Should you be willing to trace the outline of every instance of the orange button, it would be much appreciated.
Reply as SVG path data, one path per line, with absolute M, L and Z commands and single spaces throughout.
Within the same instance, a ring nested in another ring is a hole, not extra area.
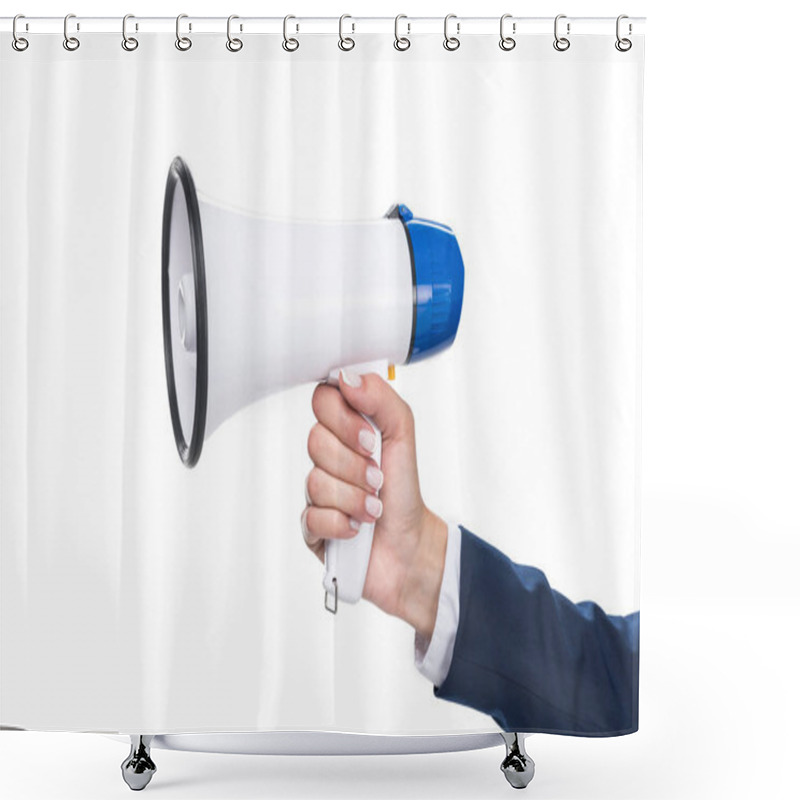
M 393 364 L 389 364 L 388 369 L 388 379 L 391 381 L 395 380 L 395 365 Z

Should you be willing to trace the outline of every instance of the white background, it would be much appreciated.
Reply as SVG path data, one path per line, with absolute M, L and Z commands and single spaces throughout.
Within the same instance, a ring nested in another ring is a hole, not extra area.
M 798 780 L 791 768 L 799 739 L 793 724 L 800 711 L 795 645 L 800 627 L 800 592 L 795 575 L 800 549 L 800 421 L 800 261 L 796 234 L 799 216 L 795 34 L 800 11 L 780 3 L 742 4 L 640 3 L 627 8 L 574 0 L 569 7 L 510 8 L 488 0 L 452 6 L 433 1 L 403 8 L 384 2 L 353 2 L 341 8 L 310 0 L 285 9 L 240 1 L 235 9 L 197 0 L 189 7 L 150 2 L 131 7 L 85 0 L 79 9 L 48 1 L 18 11 L 33 15 L 86 15 L 261 14 L 332 15 L 342 13 L 498 16 L 506 11 L 529 15 L 613 16 L 620 13 L 648 16 L 645 79 L 645 187 L 641 729 L 635 736 L 606 740 L 535 736 L 527 742 L 539 768 L 529 792 L 541 798 L 594 797 L 666 798 L 767 796 L 796 797 Z M 212 756 L 155 751 L 160 771 L 147 791 L 170 797 L 504 797 L 511 791 L 498 771 L 500 749 L 473 753 L 411 757 L 293 758 Z M 2 733 L 0 737 L 0 787 L 8 797 L 108 797 L 127 792 L 117 769 L 126 748 L 107 739 L 80 734 Z

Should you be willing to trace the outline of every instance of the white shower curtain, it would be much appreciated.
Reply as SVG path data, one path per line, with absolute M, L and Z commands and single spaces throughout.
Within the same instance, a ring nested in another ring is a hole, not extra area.
M 463 259 L 463 304 L 454 341 L 434 357 L 397 366 L 391 386 L 413 413 L 419 488 L 426 507 L 447 525 L 448 547 L 464 529 L 520 566 L 534 568 L 594 626 L 602 615 L 616 631 L 638 611 L 641 204 L 643 36 L 626 52 L 615 47 L 615 31 L 571 36 L 569 50 L 554 49 L 552 33 L 518 34 L 513 51 L 498 48 L 498 34 L 461 35 L 458 50 L 446 51 L 440 34 L 412 35 L 408 50 L 396 50 L 391 33 L 358 33 L 352 51 L 337 48 L 337 33 L 298 35 L 299 49 L 285 51 L 280 33 L 247 36 L 239 53 L 227 50 L 223 20 L 218 33 L 193 36 L 190 50 L 178 51 L 174 33 L 140 33 L 136 51 L 122 49 L 119 34 L 85 33 L 71 52 L 60 34 L 29 34 L 30 46 L 20 53 L 2 40 L 0 351 L 2 610 L 0 723 L 28 729 L 152 733 L 207 731 L 314 730 L 414 734 L 490 731 L 512 718 L 455 691 L 451 697 L 418 665 L 428 643 L 405 621 L 366 599 L 326 612 L 322 565 L 306 544 L 301 527 L 306 477 L 314 465 L 307 442 L 317 420 L 311 395 L 326 373 L 244 404 L 206 437 L 198 464 L 188 469 L 177 452 L 165 375 L 162 309 L 162 230 L 165 182 L 176 155 L 189 167 L 200 199 L 241 216 L 243 234 L 222 226 L 223 258 L 205 268 L 228 276 L 257 218 L 279 223 L 378 223 L 395 204 L 452 229 Z M 506 602 L 503 587 L 450 584 L 450 607 L 440 601 L 435 624 L 458 612 L 444 657 L 467 665 L 472 597 Z M 532 712 L 514 725 L 564 733 L 620 733 L 636 729 L 638 637 L 620 693 L 631 700 L 630 724 L 560 725 Z M 302 283 L 327 265 L 296 258 L 300 239 L 290 241 L 285 270 Z M 579 663 L 569 686 L 576 709 L 599 675 Z M 537 676 L 520 672 L 506 681 L 552 705 Z M 376 540 L 387 524 L 391 473 L 386 468 Z M 252 367 L 249 353 L 229 353 L 247 383 Z M 339 312 L 324 305 L 302 309 L 308 320 Z M 357 269 L 330 250 L 331 269 Z M 447 566 L 450 580 L 465 576 L 464 561 Z M 608 656 L 602 675 L 614 685 L 614 659 Z M 286 335 L 277 356 L 298 350 Z M 521 619 L 537 625 L 537 611 L 521 609 Z M 503 637 L 511 649 L 530 644 Z M 541 634 L 553 649 L 559 635 Z M 358 328 L 358 309 L 346 318 Z

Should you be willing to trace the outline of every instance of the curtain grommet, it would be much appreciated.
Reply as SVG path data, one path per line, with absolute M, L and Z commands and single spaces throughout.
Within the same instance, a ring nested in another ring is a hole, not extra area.
M 569 49 L 571 42 L 567 37 L 570 33 L 570 23 L 567 21 L 566 28 L 566 36 L 559 35 L 559 20 L 568 18 L 565 14 L 558 14 L 554 20 L 554 38 L 553 47 L 560 52 L 564 52 Z
M 339 19 L 339 38 L 338 45 L 339 49 L 345 52 L 348 52 L 354 49 L 355 45 L 355 40 L 350 36 L 345 37 L 343 34 L 343 24 L 345 19 L 352 19 L 351 15 L 347 14 L 343 14 Z M 352 32 L 355 32 L 355 24 L 352 22 Z
M 180 25 L 181 20 L 188 18 L 188 14 L 179 14 L 176 18 L 176 36 L 175 47 L 182 52 L 189 50 L 192 46 L 192 40 L 188 37 L 181 34 Z M 188 28 L 191 32 L 191 23 Z
M 499 48 L 507 52 L 513 50 L 516 45 L 516 41 L 513 37 L 505 35 L 504 25 L 506 19 L 512 19 L 512 14 L 503 14 L 500 19 L 500 35 Z M 516 24 L 512 22 L 512 33 L 516 33 Z
M 411 45 L 411 42 L 409 37 L 410 33 L 410 23 L 407 23 L 407 35 L 402 37 L 399 34 L 399 21 L 402 19 L 407 19 L 407 15 L 401 14 L 396 16 L 395 20 L 394 29 L 395 38 L 394 41 L 394 46 L 396 50 L 403 52 L 409 49 Z
M 25 15 L 18 14 L 13 18 L 12 29 L 12 48 L 18 52 L 23 52 L 29 47 L 29 41 L 25 38 L 18 35 L 17 28 L 18 20 L 25 19 Z
M 134 51 L 139 47 L 139 42 L 137 38 L 128 35 L 127 30 L 127 24 L 129 19 L 134 19 L 134 15 L 130 14 L 126 14 L 123 18 L 122 25 L 122 38 L 121 47 L 128 52 Z M 138 24 L 136 28 L 138 31 Z
M 68 51 L 73 52 L 80 47 L 80 41 L 77 37 L 69 35 L 68 26 L 69 20 L 77 18 L 75 14 L 70 13 L 65 16 L 64 21 L 64 34 L 63 47 Z M 76 22 L 76 30 L 80 30 L 79 26 Z
M 225 45 L 228 51 L 234 53 L 241 51 L 243 47 L 243 41 L 237 37 L 232 37 L 231 32 L 231 24 L 234 19 L 239 19 L 239 15 L 232 15 L 228 17 L 226 30 L 227 40 Z M 240 24 L 240 31 L 242 29 Z
M 449 19 L 457 19 L 456 14 L 448 14 L 444 19 L 444 38 L 443 45 L 446 50 L 452 52 L 458 49 L 461 43 L 457 35 L 455 36 L 450 36 L 448 31 Z M 456 22 L 456 34 L 460 34 L 460 23 Z
M 616 24 L 616 37 L 615 48 L 620 52 L 628 52 L 632 47 L 632 41 L 628 38 L 620 36 L 621 22 L 624 19 L 629 19 L 628 15 L 621 15 L 617 17 Z M 632 26 L 629 22 L 628 27 L 628 35 L 632 34 Z
M 283 26 L 283 39 L 282 46 L 285 51 L 290 52 L 294 52 L 299 48 L 300 44 L 298 39 L 293 37 L 288 37 L 288 24 L 289 20 L 297 19 L 294 15 L 288 15 L 284 17 Z M 299 24 L 295 29 L 299 31 Z

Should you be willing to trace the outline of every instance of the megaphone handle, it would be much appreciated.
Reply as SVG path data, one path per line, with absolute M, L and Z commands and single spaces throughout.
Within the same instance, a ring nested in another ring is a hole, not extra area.
M 337 613 L 339 600 L 353 604 L 361 598 L 366 578 L 374 535 L 374 523 L 362 523 L 357 534 L 350 539 L 326 539 L 325 554 L 325 571 L 323 582 L 325 593 L 325 608 L 333 613 Z M 361 415 L 371 426 L 376 438 L 376 446 L 373 457 L 380 468 L 381 463 L 382 441 L 381 433 L 371 418 L 363 414 Z M 389 362 L 382 362 L 372 365 L 360 365 L 352 371 L 361 373 L 386 371 Z M 328 382 L 337 381 L 332 374 Z
M 325 603 L 327 609 L 335 613 L 339 601 L 355 604 L 361 598 L 368 568 L 374 533 L 374 523 L 365 523 L 360 524 L 358 532 L 354 537 L 347 539 L 330 539 L 326 541 L 325 556 L 325 576 L 323 582 L 326 592 Z M 369 417 L 362 415 L 371 426 L 375 434 L 377 444 L 373 456 L 380 467 L 381 462 L 381 433 Z M 329 596 L 332 596 L 333 608 L 329 604 Z

